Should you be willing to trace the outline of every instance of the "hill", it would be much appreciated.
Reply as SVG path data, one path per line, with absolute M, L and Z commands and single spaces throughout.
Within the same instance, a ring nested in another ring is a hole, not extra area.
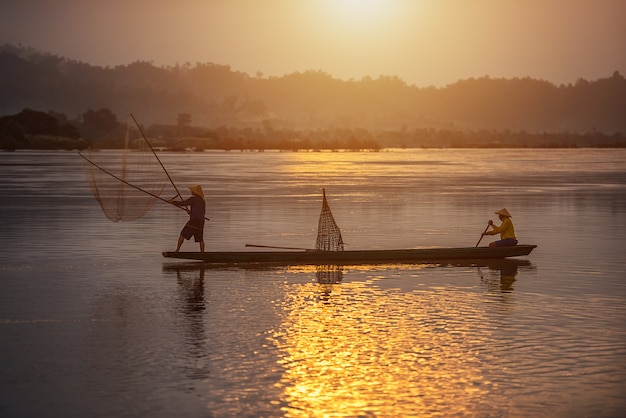
M 410 86 L 398 77 L 386 76 L 356 80 L 341 80 L 321 71 L 310 71 L 267 78 L 258 73 L 255 77 L 231 70 L 229 66 L 201 63 L 161 67 L 142 61 L 115 67 L 100 67 L 22 47 L 6 45 L 0 47 L 0 115 L 13 115 L 28 109 L 67 115 L 61 122 L 82 123 L 84 113 L 93 109 L 107 109 L 120 119 L 133 112 L 147 125 L 203 128 L 204 135 L 211 135 L 218 130 L 234 130 L 237 134 L 249 128 L 268 135 L 274 132 L 317 132 L 328 130 L 364 131 L 379 137 L 381 133 L 397 132 L 414 135 L 418 132 L 440 131 L 465 132 L 522 132 L 528 134 L 562 133 L 611 135 L 626 132 L 626 80 L 619 72 L 595 81 L 579 80 L 575 84 L 559 85 L 531 78 L 495 79 L 487 76 L 462 80 L 442 88 Z

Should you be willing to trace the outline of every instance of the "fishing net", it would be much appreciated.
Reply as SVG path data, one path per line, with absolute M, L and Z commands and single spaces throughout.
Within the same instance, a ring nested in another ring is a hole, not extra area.
M 315 250 L 322 251 L 344 251 L 344 245 L 340 230 L 335 221 L 327 201 L 325 193 L 323 189 L 323 204 L 319 219 L 317 239 L 315 247 Z
M 110 133 L 102 140 L 117 143 L 122 146 L 121 150 L 105 150 L 89 153 L 89 158 L 85 158 L 84 165 L 92 192 L 108 219 L 114 222 L 121 221 L 133 221 L 143 216 L 152 206 L 159 197 L 168 182 L 168 177 L 161 164 L 133 118 L 129 118 L 120 124 L 120 128 Z

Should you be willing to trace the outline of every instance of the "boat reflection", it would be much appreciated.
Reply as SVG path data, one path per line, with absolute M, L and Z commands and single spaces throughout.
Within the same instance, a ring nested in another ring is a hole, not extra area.
M 455 267 L 476 269 L 484 286 L 491 292 L 498 291 L 504 293 L 512 292 L 520 270 L 527 272 L 536 268 L 528 259 L 511 259 L 461 260 L 446 260 L 438 263 L 418 264 L 335 265 L 299 266 L 266 264 L 260 263 L 236 264 L 229 265 L 199 262 L 195 261 L 191 262 L 169 263 L 164 264 L 163 271 L 176 272 L 180 276 L 181 272 L 189 272 L 193 271 L 200 272 L 202 279 L 197 282 L 203 282 L 205 271 L 210 270 L 240 270 L 266 272 L 277 271 L 293 273 L 314 274 L 317 281 L 321 286 L 320 290 L 324 293 L 332 291 L 332 286 L 327 286 L 341 283 L 345 277 L 355 276 L 357 272 L 412 270 L 419 270 L 429 268 L 446 268 Z
M 349 264 L 315 265 L 295 265 L 287 263 L 207 263 L 200 261 L 187 261 L 163 263 L 163 272 L 213 270 L 247 270 L 268 271 L 279 270 L 283 271 L 286 269 L 292 271 L 308 271 L 312 268 L 320 272 L 321 281 L 325 280 L 330 271 L 363 270 L 373 269 L 377 270 L 386 269 L 405 269 L 417 266 L 442 267 L 486 267 L 497 270 L 506 269 L 512 267 L 523 267 L 532 266 L 531 262 L 526 259 L 506 258 L 502 259 L 458 260 L 447 260 L 435 261 L 427 263 L 400 263 L 372 264 L 362 263 L 353 265 Z M 343 274 L 334 274 L 340 280 Z
M 289 267 L 245 266 L 247 272 L 278 272 L 286 277 L 311 277 L 311 281 L 284 281 L 283 299 L 277 302 L 282 315 L 267 337 L 278 351 L 276 359 L 283 373 L 274 387 L 278 390 L 284 417 L 335 416 L 484 416 L 492 406 L 491 394 L 498 393 L 498 384 L 490 379 L 495 375 L 493 357 L 502 343 L 497 331 L 501 326 L 501 316 L 494 315 L 493 304 L 486 304 L 484 292 L 466 291 L 461 298 L 440 284 L 443 279 L 467 283 L 467 276 L 476 280 L 477 272 L 489 292 L 511 292 L 518 273 L 534 267 L 527 260 L 486 260 L 479 262 L 451 262 L 423 265 L 343 266 L 305 266 Z M 168 274 L 175 273 L 190 308 L 202 300 L 197 293 L 203 289 L 204 276 L 210 269 L 235 270 L 242 267 L 218 267 L 200 263 L 179 263 L 163 267 Z M 393 280 L 394 274 L 409 287 L 402 289 Z M 433 286 L 419 287 L 425 279 Z M 203 340 L 202 332 L 196 332 L 196 339 Z
M 520 270 L 532 270 L 536 267 L 526 260 L 501 260 L 497 263 L 486 264 L 485 266 L 477 266 L 483 285 L 490 291 L 498 291 L 504 293 L 511 293 L 514 289 L 514 284 L 517 280 L 517 276 Z M 487 267 L 488 269 L 485 273 L 481 267 Z
M 500 259 L 496 260 L 487 260 L 468 262 L 458 262 L 439 264 L 439 266 L 475 267 L 480 275 L 481 283 L 490 291 L 499 291 L 503 293 L 511 293 L 514 289 L 514 284 L 520 271 L 530 271 L 536 268 L 529 260 L 523 259 Z

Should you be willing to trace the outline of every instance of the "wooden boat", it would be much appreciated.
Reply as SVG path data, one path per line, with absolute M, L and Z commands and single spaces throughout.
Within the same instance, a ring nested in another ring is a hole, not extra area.
M 252 251 L 230 252 L 163 252 L 163 257 L 200 261 L 205 263 L 226 264 L 244 264 L 254 263 L 300 265 L 327 265 L 383 264 L 404 263 L 432 263 L 450 260 L 473 260 L 496 259 L 529 255 L 536 245 L 516 245 L 518 246 L 493 248 L 487 247 L 439 248 L 373 250 L 329 251 L 308 250 L 286 251 Z

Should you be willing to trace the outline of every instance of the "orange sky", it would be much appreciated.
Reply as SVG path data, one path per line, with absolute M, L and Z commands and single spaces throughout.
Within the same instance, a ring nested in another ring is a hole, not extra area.
M 321 70 L 341 79 L 360 79 L 365 76 L 394 75 L 416 86 L 443 86 L 468 77 L 531 77 L 561 83 L 575 82 L 579 77 L 590 80 L 610 76 L 616 69 L 626 76 L 626 0 L 106 0 L 3 0 L 0 10 L 0 43 L 20 44 L 97 65 L 118 65 L 140 60 L 150 61 L 158 66 L 202 62 L 224 64 L 251 75 L 278 76 L 298 71 Z

